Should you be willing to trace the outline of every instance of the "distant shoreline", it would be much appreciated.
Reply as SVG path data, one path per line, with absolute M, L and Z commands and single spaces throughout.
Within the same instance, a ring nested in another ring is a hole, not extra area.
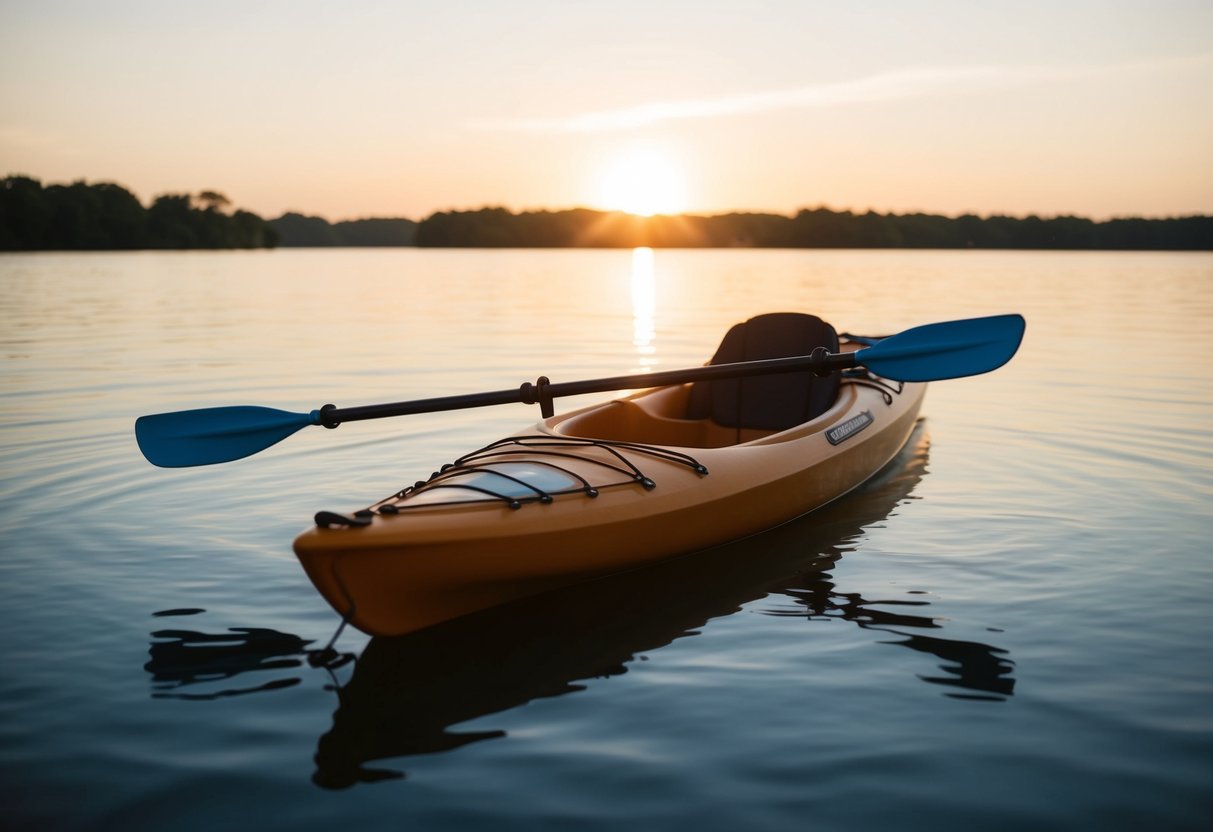
M 819 208 L 801 210 L 794 215 L 743 213 L 640 217 L 629 214 L 582 209 L 513 213 L 500 207 L 474 211 L 438 212 L 417 225 L 415 244 L 420 247 L 570 247 L 900 249 L 1150 250 L 1213 251 L 1213 217 L 1202 216 L 1167 219 L 1113 219 L 1104 221 L 1068 216 L 1051 218 L 965 215 L 957 218 L 920 213 L 904 214 L 856 213 Z
M 403 218 L 373 218 L 336 222 L 291 211 L 271 221 L 241 209 L 229 212 L 230 202 L 218 192 L 158 196 L 147 209 L 124 187 L 111 183 L 47 185 L 29 177 L 10 176 L 0 181 L 0 251 L 70 251 L 327 247 L 512 248 L 799 248 L 826 249 L 975 249 L 1133 251 L 1213 251 L 1213 215 L 1166 218 L 1117 218 L 1098 221 L 1077 216 L 1021 217 L 836 211 L 823 207 L 801 210 L 793 215 L 747 212 L 643 216 L 582 208 L 515 212 L 499 207 L 437 212 L 419 221 Z

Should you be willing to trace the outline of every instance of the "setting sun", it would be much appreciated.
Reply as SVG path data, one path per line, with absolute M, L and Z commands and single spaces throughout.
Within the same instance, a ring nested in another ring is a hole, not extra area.
M 675 161 L 668 155 L 656 149 L 635 149 L 615 158 L 604 169 L 598 191 L 598 202 L 605 208 L 645 216 L 680 213 L 686 210 L 686 193 L 684 175 Z

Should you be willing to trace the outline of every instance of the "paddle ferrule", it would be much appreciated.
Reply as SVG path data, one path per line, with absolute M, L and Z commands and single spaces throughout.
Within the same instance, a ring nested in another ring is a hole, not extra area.
M 856 366 L 855 353 L 849 353 L 831 354 L 825 346 L 817 346 L 810 355 L 812 370 L 816 377 L 827 377 L 838 370 L 850 368 Z
M 337 409 L 335 405 L 330 403 L 323 406 L 319 409 L 311 412 L 312 425 L 320 425 L 329 429 L 335 429 L 342 421 L 335 416 Z

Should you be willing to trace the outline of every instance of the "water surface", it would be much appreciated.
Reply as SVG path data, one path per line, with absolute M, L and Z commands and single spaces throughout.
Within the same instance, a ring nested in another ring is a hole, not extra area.
M 248 253 L 41 254 L 0 256 L 0 520 L 4 678 L 0 682 L 0 804 L 13 828 L 332 828 L 335 824 L 398 828 L 759 829 L 977 828 L 1204 829 L 1213 815 L 1213 557 L 1213 257 L 1203 254 L 975 252 L 298 250 Z M 338 622 L 297 567 L 289 543 L 317 509 L 355 509 L 538 417 L 520 406 L 310 429 L 251 459 L 206 469 L 156 470 L 140 458 L 131 430 L 138 414 L 183 408 L 246 403 L 304 410 L 512 387 L 545 373 L 555 381 L 701 364 L 733 321 L 778 309 L 814 312 L 850 331 L 880 335 L 930 321 L 1018 310 L 1030 321 L 1022 354 L 992 375 L 931 385 L 921 427 L 901 457 L 861 493 L 772 533 L 700 556 L 485 613 L 400 640 L 379 640 L 348 631 L 323 655 Z

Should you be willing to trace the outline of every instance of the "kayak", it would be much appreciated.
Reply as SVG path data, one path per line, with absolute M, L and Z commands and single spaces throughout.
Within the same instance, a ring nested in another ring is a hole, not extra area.
M 913 429 L 928 382 L 987 374 L 1009 362 L 1021 345 L 1027 322 L 1015 313 L 920 325 L 884 338 L 839 337 L 832 326 L 812 315 L 775 312 L 732 327 L 707 366 L 553 384 L 545 377 L 514 389 L 342 408 L 329 404 L 305 413 L 252 405 L 210 407 L 139 416 L 134 436 L 147 461 L 162 468 L 180 468 L 231 462 L 264 451 L 309 426 L 332 429 L 349 422 L 521 402 L 540 405 L 543 418 L 536 426 L 464 455 L 431 475 L 352 515 L 322 510 L 294 546 L 305 572 L 343 619 L 373 635 L 400 635 L 525 597 L 748 537 L 820 508 L 867 481 L 895 456 Z M 558 416 L 554 413 L 555 398 L 640 388 L 650 389 Z
M 400 635 L 515 600 L 724 544 L 770 529 L 828 504 L 864 483 L 894 458 L 913 432 L 926 388 L 924 383 L 889 381 L 862 367 L 820 373 L 800 372 L 665 385 L 543 419 L 534 426 L 466 454 L 423 479 L 355 513 L 319 512 L 315 524 L 297 537 L 293 547 L 304 570 L 324 598 L 347 621 L 371 635 Z M 723 364 L 809 354 L 818 349 L 844 355 L 872 345 L 872 339 L 839 337 L 832 326 L 811 315 L 775 312 L 733 326 L 710 363 Z

